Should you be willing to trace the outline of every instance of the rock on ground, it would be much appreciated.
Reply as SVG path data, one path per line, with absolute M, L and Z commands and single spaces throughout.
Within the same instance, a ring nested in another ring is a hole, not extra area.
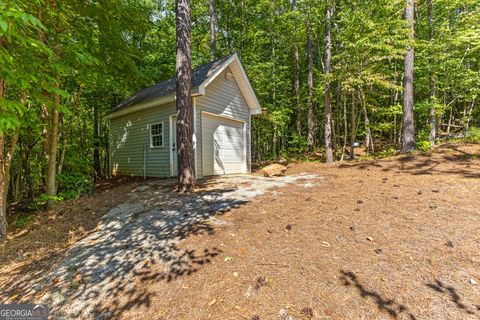
M 263 168 L 262 171 L 265 177 L 279 176 L 283 176 L 285 173 L 287 169 L 287 167 L 279 164 L 272 164 Z

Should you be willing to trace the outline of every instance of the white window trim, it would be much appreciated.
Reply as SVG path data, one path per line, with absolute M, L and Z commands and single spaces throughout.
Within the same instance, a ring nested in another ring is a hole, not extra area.
M 165 126 L 164 121 L 162 121 L 160 122 L 152 123 L 148 125 L 149 134 L 150 140 L 150 149 L 154 149 L 163 148 L 165 147 L 164 139 L 165 133 Z M 152 129 L 151 129 L 153 125 L 160 125 L 162 126 L 161 137 L 162 137 L 160 146 L 153 146 L 153 142 Z

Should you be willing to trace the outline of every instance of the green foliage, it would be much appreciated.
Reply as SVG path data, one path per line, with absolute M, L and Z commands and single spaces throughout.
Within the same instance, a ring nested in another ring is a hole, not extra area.
M 14 225 L 15 223 L 16 228 L 23 229 L 28 228 L 28 226 L 32 224 L 35 220 L 35 215 L 31 214 L 27 215 L 23 215 L 19 216 L 15 219 Z
M 37 210 L 44 210 L 49 202 L 54 202 L 63 201 L 64 199 L 63 197 L 59 196 L 50 196 L 46 194 L 43 193 L 39 195 L 29 204 L 28 208 L 30 209 Z
M 397 150 L 395 148 L 391 147 L 390 147 L 386 149 L 381 151 L 375 155 L 376 157 L 381 158 L 387 158 L 393 156 L 397 153 Z
M 430 141 L 429 140 L 429 134 L 428 130 L 423 130 L 417 135 L 416 146 L 417 150 L 421 151 L 422 152 L 427 152 L 431 150 L 432 149 L 432 145 Z
M 73 170 L 68 173 L 60 174 L 58 177 L 59 184 L 61 188 L 57 196 L 64 200 L 77 197 L 79 195 L 89 192 L 93 191 L 94 185 L 92 179 L 90 175 L 75 171 Z
M 465 140 L 471 143 L 479 143 L 480 141 L 480 128 L 475 127 L 471 127 L 468 132 Z

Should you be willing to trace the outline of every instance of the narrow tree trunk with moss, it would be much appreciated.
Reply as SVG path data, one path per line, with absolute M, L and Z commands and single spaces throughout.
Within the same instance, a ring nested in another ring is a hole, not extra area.
M 176 98 L 177 120 L 177 141 L 178 163 L 178 190 L 180 193 L 193 191 L 195 187 L 194 158 L 193 153 L 193 112 L 191 92 L 191 35 L 190 0 L 176 0 Z
M 413 42 L 415 38 L 414 31 L 414 0 L 405 0 L 405 15 L 409 30 L 408 31 L 408 38 L 409 42 L 408 44 L 404 62 L 404 89 L 403 110 L 402 143 L 402 152 L 410 152 L 415 150 L 415 129 L 413 105 L 414 101 L 413 97 L 414 91 L 413 87 L 414 67 L 414 53 Z
M 332 118 L 331 95 L 331 83 L 330 79 L 331 65 L 331 21 L 333 14 L 334 9 L 331 1 L 326 11 L 326 18 L 325 41 L 325 54 L 324 71 L 325 75 L 324 102 L 325 126 L 324 132 L 326 152 L 325 154 L 327 163 L 333 162 L 332 129 Z

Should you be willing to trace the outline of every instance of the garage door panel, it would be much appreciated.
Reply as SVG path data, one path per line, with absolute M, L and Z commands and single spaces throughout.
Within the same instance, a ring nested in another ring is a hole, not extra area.
M 203 171 L 204 175 L 213 175 L 237 173 L 243 173 L 245 165 L 245 144 L 243 123 L 219 117 L 203 114 L 202 117 L 202 151 Z

